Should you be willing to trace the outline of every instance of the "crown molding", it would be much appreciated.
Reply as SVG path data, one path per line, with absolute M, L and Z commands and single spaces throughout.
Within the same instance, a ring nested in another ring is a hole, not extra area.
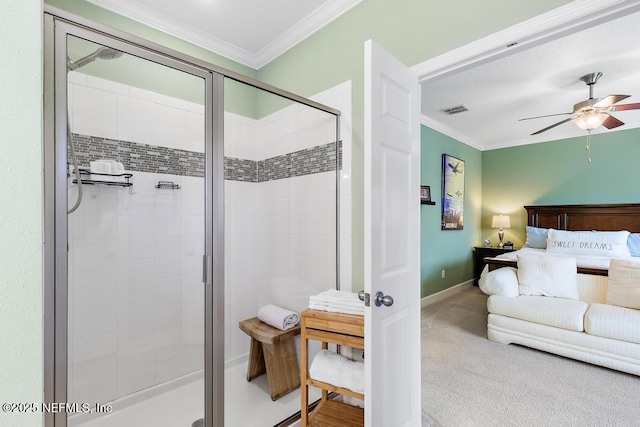
M 256 57 L 257 69 L 262 67 L 285 52 L 310 36 L 363 1 L 364 0 L 343 0 L 339 2 L 328 2 L 329 4 L 320 7 L 282 35 L 270 43 L 257 53 Z
M 486 149 L 480 142 L 469 136 L 453 129 L 446 125 L 425 115 L 421 115 L 421 124 L 439 132 L 471 147 L 483 151 Z
M 90 3 L 158 30 L 208 50 L 256 70 L 262 67 L 363 1 L 364 0 L 352 0 L 330 1 L 318 8 L 286 32 L 256 53 L 241 48 L 233 44 L 186 26 L 177 24 L 167 17 L 146 8 L 130 3 L 125 7 L 112 0 L 86 0 Z
M 640 0 L 575 0 L 570 3 L 463 46 L 411 67 L 413 71 L 418 74 L 420 82 L 426 82 L 456 71 L 461 71 L 561 37 L 587 27 L 599 24 L 640 10 Z
M 146 8 L 130 3 L 124 8 L 117 2 L 109 0 L 86 0 L 95 5 L 160 31 L 181 39 L 225 57 L 255 69 L 256 62 L 254 55 L 250 52 L 218 38 L 211 37 L 200 31 L 171 22 L 171 19 Z

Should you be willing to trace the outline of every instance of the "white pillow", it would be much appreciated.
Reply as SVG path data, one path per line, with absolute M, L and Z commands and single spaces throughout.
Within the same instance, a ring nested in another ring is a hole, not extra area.
M 629 308 L 640 309 L 640 261 L 636 259 L 611 259 L 609 273 L 607 291 L 607 303 L 610 304 Z
M 519 296 L 517 270 L 512 267 L 504 267 L 486 273 L 482 275 L 479 281 L 479 288 L 487 295 L 497 295 L 509 297 L 515 297 Z
M 575 258 L 563 257 L 541 256 L 529 256 L 517 255 L 518 271 L 519 293 L 522 295 L 539 295 L 579 300 L 579 295 L 577 277 L 577 268 Z
M 566 253 L 584 255 L 604 256 L 622 258 L 631 257 L 627 244 L 627 240 L 630 233 L 627 231 L 607 232 L 593 231 L 568 231 L 549 229 L 547 243 L 547 251 L 553 253 Z

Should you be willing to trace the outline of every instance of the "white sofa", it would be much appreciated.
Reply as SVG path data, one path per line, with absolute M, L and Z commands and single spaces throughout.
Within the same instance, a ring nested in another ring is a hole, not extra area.
M 504 267 L 482 275 L 479 284 L 482 291 L 489 296 L 487 305 L 489 313 L 487 335 L 490 340 L 504 344 L 514 343 L 590 363 L 637 375 L 640 375 L 640 310 L 607 304 L 607 277 L 582 274 L 578 274 L 579 300 L 541 296 L 520 295 L 518 288 L 518 274 L 516 268 Z

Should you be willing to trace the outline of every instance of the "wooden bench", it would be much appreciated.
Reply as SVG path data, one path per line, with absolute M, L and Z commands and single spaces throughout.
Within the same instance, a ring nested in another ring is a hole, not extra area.
M 300 373 L 294 339 L 295 336 L 300 334 L 300 326 L 283 331 L 268 325 L 255 317 L 238 322 L 240 329 L 251 337 L 250 351 L 247 372 L 247 382 L 267 372 L 266 373 L 272 401 L 274 401 L 300 387 Z

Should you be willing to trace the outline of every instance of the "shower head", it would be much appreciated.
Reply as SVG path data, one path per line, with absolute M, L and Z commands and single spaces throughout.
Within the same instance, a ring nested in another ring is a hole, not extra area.
M 92 62 L 96 60 L 96 59 L 107 60 L 117 59 L 123 55 L 123 52 L 117 50 L 112 48 L 104 47 L 104 46 L 99 48 L 94 52 L 86 56 L 81 58 L 76 61 L 72 61 L 69 57 L 67 63 L 67 65 L 69 70 L 75 70 Z

